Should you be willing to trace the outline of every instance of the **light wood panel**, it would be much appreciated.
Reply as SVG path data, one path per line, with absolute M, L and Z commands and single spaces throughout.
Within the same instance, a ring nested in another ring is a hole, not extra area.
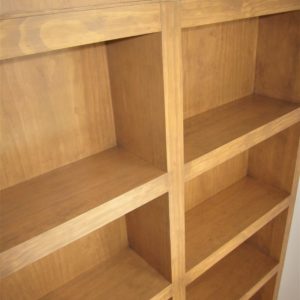
M 129 0 L 55 0 L 57 1 L 47 0 L 42 1 L 36 0 L 16 0 L 12 1 L 0 0 L 1 13 L 0 18 L 4 19 L 24 16 L 35 15 L 48 14 L 55 13 L 60 10 L 78 10 L 91 9 L 99 7 L 116 6 L 132 4 L 137 1 Z M 149 0 L 141 0 L 140 2 L 156 2 Z
M 131 250 L 126 250 L 119 255 L 83 274 L 59 289 L 50 293 L 41 299 L 45 300 L 53 299 L 57 300 L 62 299 L 91 299 L 89 300 L 98 299 L 110 299 L 114 300 L 121 299 L 135 300 L 148 299 L 152 299 L 162 290 L 168 287 L 169 283 L 160 275 Z
M 262 17 L 259 22 L 259 27 L 258 48 L 255 89 L 257 93 L 300 103 L 300 11 L 291 12 L 291 13 L 265 17 Z
M 276 276 L 273 276 L 255 295 L 250 298 L 250 300 L 268 300 L 273 299 L 275 282 L 276 282 Z
M 160 31 L 160 7 L 158 3 L 150 4 L 139 4 L 128 6 L 69 12 L 63 12 L 50 15 L 46 15 L 16 18 L 0 21 L 1 26 L 0 37 L 1 48 L 0 59 L 5 59 L 25 55 L 59 49 L 125 37 Z
M 296 123 L 300 121 L 300 110 L 298 105 L 279 100 L 257 95 L 253 95 L 236 101 L 188 119 L 185 122 L 185 161 L 189 162 L 185 167 L 185 179 L 188 180 L 242 152 Z
M 1 63 L 0 67 L 1 85 L 0 119 L 1 141 L 0 163 L 1 167 L 0 178 L 0 189 L 5 188 L 83 158 L 112 147 L 116 144 L 107 65 L 105 45 L 99 44 L 68 50 L 55 52 L 48 55 L 39 55 L 21 59 L 16 59 Z
M 167 166 L 169 174 L 169 207 L 171 250 L 172 284 L 173 300 L 178 300 L 185 299 L 185 287 L 184 283 L 185 269 L 185 256 L 184 201 L 184 178 L 183 167 L 184 163 L 183 150 L 183 102 L 182 79 L 182 61 L 180 25 L 180 13 L 179 8 L 176 2 L 166 2 L 161 4 L 162 22 L 162 44 L 163 66 L 166 124 L 167 156 Z
M 39 299 L 43 296 L 92 268 L 96 265 L 114 256 L 127 247 L 128 243 L 127 238 L 125 218 L 120 218 L 113 222 L 90 234 L 43 258 L 13 274 L 1 280 L 1 300 L 32 300 Z
M 290 11 L 300 9 L 300 4 L 298 0 L 241 0 L 230 1 L 216 0 L 203 0 L 199 1 L 191 0 L 183 0 L 182 3 L 181 23 L 182 27 L 190 27 L 233 20 L 253 17 Z
M 107 48 L 113 104 L 114 104 L 114 111 L 118 144 L 162 169 L 166 170 L 166 144 L 164 100 L 161 40 L 161 34 L 152 34 L 133 38 L 120 40 L 110 43 Z
M 204 274 L 187 288 L 187 299 L 190 300 L 196 299 L 215 300 L 219 299 L 222 300 L 241 299 L 245 300 L 252 296 L 261 286 L 264 283 L 277 273 L 278 266 L 277 262 L 269 257 L 260 252 L 254 247 L 247 244 L 243 244 L 233 252 Z
M 128 238 L 130 247 L 167 279 L 171 282 L 171 266 L 170 243 L 169 214 L 169 202 L 167 194 L 160 197 L 146 204 L 130 213 L 126 217 L 126 221 L 128 233 Z
M 130 154 L 118 149 L 112 149 L 95 156 L 88 158 L 32 180 L 7 189 L 1 192 L 1 276 L 5 276 L 75 240 L 161 195 L 167 191 L 167 174 L 162 176 L 163 172 L 154 168 L 144 161 Z
M 184 117 L 188 118 L 218 106 L 249 95 L 253 93 L 254 84 L 255 66 L 256 47 L 258 24 L 257 19 L 250 19 L 188 29 L 183 31 L 182 39 L 183 53 L 184 104 Z
M 261 228 L 274 217 L 287 208 L 288 202 L 288 194 L 271 186 L 262 183 L 258 181 L 247 177 L 197 206 L 186 213 L 186 264 L 188 272 L 186 279 L 188 283 L 204 272 L 223 257 Z
M 185 206 L 187 211 L 198 205 L 207 199 L 215 195 L 219 192 L 223 190 L 241 179 L 247 175 L 248 159 L 248 154 L 249 153 L 245 152 L 225 162 L 195 178 L 185 183 Z

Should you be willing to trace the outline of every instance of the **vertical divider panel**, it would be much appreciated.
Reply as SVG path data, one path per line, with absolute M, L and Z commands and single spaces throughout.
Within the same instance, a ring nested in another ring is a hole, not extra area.
M 166 125 L 167 157 L 167 164 L 169 175 L 169 202 L 170 224 L 172 274 L 173 292 L 173 300 L 185 299 L 185 247 L 184 196 L 184 184 L 183 133 L 183 102 L 182 79 L 182 70 L 181 33 L 179 9 L 179 4 L 175 2 L 163 2 L 161 6 L 162 40 L 164 85 Z

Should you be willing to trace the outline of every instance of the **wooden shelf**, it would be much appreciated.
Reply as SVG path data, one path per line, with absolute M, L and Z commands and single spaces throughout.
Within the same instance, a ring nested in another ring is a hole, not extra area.
M 278 266 L 276 261 L 259 251 L 253 246 L 247 243 L 242 245 L 230 254 L 224 259 L 204 274 L 187 288 L 187 299 L 190 300 L 196 299 L 213 300 L 249 299 L 261 286 L 265 282 L 275 275 L 278 270 Z
M 187 276 L 187 283 L 191 282 L 200 275 L 234 249 L 285 209 L 288 207 L 288 194 L 275 188 L 248 177 L 245 178 L 197 206 L 186 213 L 186 266 L 188 271 Z
M 185 180 L 189 180 L 222 162 L 244 151 L 294 124 L 300 120 L 300 110 L 299 105 L 271 98 L 258 95 L 252 95 L 203 113 L 185 120 L 184 126 L 185 167 Z
M 155 297 L 163 291 L 170 296 L 170 283 L 166 280 L 157 272 L 152 268 L 141 258 L 131 250 L 125 249 L 122 253 L 106 262 L 97 266 L 81 275 L 73 280 L 42 298 L 43 300 L 56 299 L 54 300 L 65 299 L 87 299 L 91 300 L 95 299 L 128 299 L 132 300 L 153 299 L 159 299 Z
M 125 151 L 118 148 L 113 148 L 101 153 L 79 161 L 33 179 L 1 191 L 1 237 L 0 244 L 1 250 L 0 259 L 7 263 L 1 265 L 1 276 L 5 276 L 85 235 L 161 195 L 167 191 L 167 175 L 162 171 L 153 167 L 148 163 Z

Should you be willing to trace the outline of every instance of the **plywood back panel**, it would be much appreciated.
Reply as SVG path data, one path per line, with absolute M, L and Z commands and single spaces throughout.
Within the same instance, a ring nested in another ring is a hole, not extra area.
M 185 201 L 186 211 L 190 210 L 190 209 L 216 194 L 222 190 L 228 187 L 236 182 L 246 176 L 247 172 L 248 160 L 248 154 L 249 153 L 245 152 L 210 170 L 195 178 L 190 181 L 186 182 L 185 187 Z
M 255 88 L 256 93 L 262 94 L 273 97 L 300 103 L 300 11 L 270 16 L 260 18 L 259 25 L 258 47 L 257 54 L 257 62 Z
M 3 279 L 1 283 L 1 300 L 33 300 L 38 299 L 44 295 L 69 281 L 84 272 L 107 259 L 115 255 L 120 251 L 127 247 L 128 243 L 127 238 L 125 218 L 123 217 L 90 234 L 83 238 L 53 253 L 9 276 Z
M 121 40 L 109 43 L 107 48 L 110 76 L 112 95 L 116 125 L 116 132 L 118 144 L 162 169 L 166 170 L 166 148 L 165 125 L 163 78 L 161 44 L 161 34 L 150 34 L 147 35 Z
M 15 184 L 111 147 L 116 144 L 106 56 L 105 45 L 98 44 L 90 46 L 55 52 L 45 55 L 39 55 L 2 62 L 0 66 L 1 86 L 0 119 L 1 125 L 0 129 L 1 143 L 0 162 L 1 166 L 0 179 L 0 187 L 4 188 Z
M 253 92 L 257 34 L 258 23 L 256 19 L 249 19 L 194 28 L 183 30 L 182 42 L 183 50 L 183 68 L 184 90 L 184 116 L 187 118 L 242 97 L 249 95 Z
M 129 245 L 133 249 L 150 264 L 167 279 L 171 282 L 171 264 L 170 241 L 169 207 L 168 202 L 168 195 L 164 195 L 141 207 L 130 213 L 126 217 Z
M 248 171 L 249 175 L 254 177 L 274 186 L 291 193 L 293 186 L 293 181 L 299 143 L 300 129 L 300 125 L 299 123 L 295 125 L 263 142 L 250 149 L 249 154 L 249 167 Z

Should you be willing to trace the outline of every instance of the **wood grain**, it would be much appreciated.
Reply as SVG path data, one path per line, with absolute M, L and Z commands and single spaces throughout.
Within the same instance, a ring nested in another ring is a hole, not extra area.
M 16 18 L 0 21 L 1 26 L 0 37 L 1 48 L 0 49 L 0 59 L 4 59 L 36 53 L 94 43 L 131 36 L 160 31 L 160 7 L 158 3 L 150 4 L 138 4 L 129 6 L 125 6 L 70 12 L 63 12 L 50 15 L 46 15 Z
M 244 20 L 194 28 L 183 30 L 182 37 L 183 59 L 183 75 L 184 83 L 183 87 L 184 95 L 184 118 L 188 118 L 218 106 L 249 95 L 253 93 L 254 85 L 256 46 L 258 26 L 257 18 L 256 19 Z
M 221 300 L 240 299 L 246 300 L 259 289 L 262 283 L 264 283 L 276 273 L 278 268 L 277 262 L 269 257 L 260 252 L 254 247 L 247 244 L 243 244 L 216 265 L 188 287 L 187 292 L 187 300 L 198 300 L 201 296 L 201 299 L 209 300 L 223 299 Z
M 161 34 L 151 34 L 138 37 L 120 40 L 109 43 L 107 51 L 110 75 L 111 88 L 116 126 L 116 133 L 119 146 L 120 145 L 129 151 L 152 163 L 159 168 L 166 170 L 166 142 L 165 122 L 164 99 L 163 80 L 161 38 Z
M 147 163 L 130 154 L 118 149 L 113 149 L 100 154 L 83 160 L 32 180 L 7 189 L 1 192 L 1 276 L 5 276 L 85 235 L 132 210 L 163 194 L 167 191 L 167 176 Z
M 57 300 L 64 299 L 88 299 L 92 300 L 101 299 L 110 299 L 114 300 L 121 299 L 126 299 L 130 300 L 151 299 L 162 290 L 168 287 L 169 283 L 160 275 L 131 250 L 126 250 L 119 255 L 83 274 L 64 286 L 50 293 L 41 299 L 46 300 L 53 299 Z
M 116 144 L 113 114 L 112 109 L 105 45 L 99 44 L 41 55 L 7 61 L 0 64 L 1 89 L 0 114 L 0 133 L 1 139 L 0 162 L 1 167 L 0 178 L 0 190 L 78 160 L 112 147 Z
M 255 91 L 258 93 L 286 100 L 300 103 L 300 11 L 260 18 L 259 25 L 257 60 L 256 74 Z
M 296 105 L 288 102 L 257 95 L 253 95 L 225 105 L 186 120 L 185 121 L 185 161 L 188 162 L 185 166 L 185 180 L 188 180 L 242 152 L 296 123 L 300 121 L 300 108 Z
M 185 270 L 185 238 L 184 205 L 184 177 L 183 168 L 184 164 L 183 147 L 183 109 L 182 72 L 181 32 L 179 14 L 180 14 L 179 7 L 176 2 L 165 2 L 161 4 L 162 26 L 162 45 L 164 90 L 167 150 L 167 165 L 169 176 L 169 206 L 171 253 L 172 280 L 173 300 L 178 300 L 185 299 L 185 286 L 184 282 Z
M 203 0 L 199 1 L 191 0 L 183 0 L 181 7 L 181 27 L 190 27 L 203 25 L 234 20 L 255 17 L 264 15 L 273 14 L 295 10 L 300 10 L 300 4 L 298 0 L 241 0 L 230 1 L 216 0 Z
M 114 221 L 84 237 L 27 266 L 20 270 L 1 280 L 1 300 L 36 300 L 65 284 L 76 277 L 103 262 L 113 257 L 128 246 L 125 217 L 122 217 Z
M 281 212 L 288 207 L 288 194 L 271 186 L 262 183 L 251 178 L 247 177 L 240 181 L 192 209 L 186 213 L 186 264 L 188 272 L 185 280 L 189 283 L 205 271 L 261 228 Z
M 132 249 L 167 279 L 171 282 L 171 264 L 170 241 L 169 207 L 169 200 L 167 195 L 164 195 L 148 203 L 126 215 L 126 221 L 128 233 L 128 237 L 130 248 Z
M 200 204 L 204 201 L 220 192 L 243 178 L 247 175 L 248 167 L 248 154 L 249 153 L 245 152 L 221 164 L 216 167 L 185 183 L 185 206 L 187 211 Z

